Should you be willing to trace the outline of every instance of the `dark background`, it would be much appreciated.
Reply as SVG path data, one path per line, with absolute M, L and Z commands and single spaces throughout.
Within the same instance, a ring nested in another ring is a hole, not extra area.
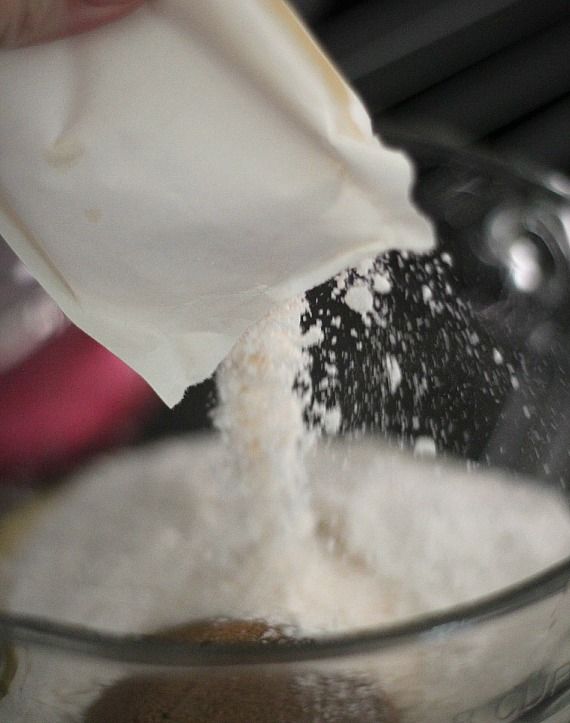
M 392 123 L 432 138 L 436 137 L 459 144 L 482 143 L 506 156 L 513 156 L 568 173 L 570 169 L 570 1 L 564 0 L 292 0 L 311 26 L 315 34 L 359 92 L 379 127 Z

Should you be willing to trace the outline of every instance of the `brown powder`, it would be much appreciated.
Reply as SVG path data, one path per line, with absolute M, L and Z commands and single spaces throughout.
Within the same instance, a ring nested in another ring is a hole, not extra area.
M 161 677 L 130 677 L 105 690 L 85 714 L 84 723 L 196 723 L 313 723 L 320 721 L 334 723 L 398 723 L 397 715 L 377 685 L 361 676 L 351 676 L 314 671 L 284 672 L 275 665 L 242 670 L 234 669 L 199 671 L 192 675 Z M 218 620 L 197 623 L 168 631 L 160 636 L 204 644 L 257 643 L 267 645 L 296 643 L 278 627 L 272 627 L 261 621 Z

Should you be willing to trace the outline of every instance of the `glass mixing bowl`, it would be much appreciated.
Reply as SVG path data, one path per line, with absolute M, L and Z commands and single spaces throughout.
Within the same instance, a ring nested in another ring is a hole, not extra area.
M 117 635 L 9 612 L 0 614 L 0 719 L 7 721 L 186 721 L 350 721 L 388 723 L 539 723 L 567 723 L 570 718 L 570 558 L 488 597 L 396 625 L 306 641 L 285 639 L 271 645 L 255 627 L 231 638 L 194 633 L 171 637 Z M 343 407 L 342 435 L 358 430 L 396 438 L 405 447 L 428 435 L 440 453 L 464 459 L 472 466 L 499 467 L 565 493 L 570 479 L 570 276 L 569 253 L 570 203 L 563 181 L 508 167 L 496 159 L 415 140 L 390 139 L 406 147 L 417 163 L 416 201 L 435 222 L 442 252 L 451 263 L 433 279 L 433 255 L 415 259 L 405 254 L 390 254 L 383 260 L 393 279 L 393 291 L 385 300 L 386 326 L 379 326 L 357 350 L 348 330 L 359 323 L 356 317 L 333 333 L 341 362 L 336 386 L 314 384 L 317 401 Z M 383 350 L 401 348 L 404 341 L 406 352 L 400 359 L 402 383 L 394 387 Z M 332 305 L 330 283 L 309 292 L 312 311 Z M 431 379 L 431 387 L 420 394 L 411 382 L 419 368 Z M 319 356 L 314 356 L 314 382 L 326 374 Z M 324 347 L 332 342 L 333 328 L 324 326 Z M 429 320 L 411 331 L 410 319 Z M 496 511 L 499 526 L 503 510 Z

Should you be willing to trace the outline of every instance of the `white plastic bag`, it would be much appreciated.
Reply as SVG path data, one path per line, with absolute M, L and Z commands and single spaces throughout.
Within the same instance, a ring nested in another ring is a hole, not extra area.
M 398 246 L 422 251 L 431 245 L 431 228 L 407 200 L 411 169 L 402 154 L 386 150 L 374 137 L 363 106 L 334 70 L 288 7 L 278 0 L 156 0 L 125 20 L 91 33 L 37 47 L 0 52 L 0 232 L 73 321 L 137 370 L 170 405 L 178 402 L 187 386 L 208 376 L 244 330 L 278 302 L 311 287 L 364 256 Z

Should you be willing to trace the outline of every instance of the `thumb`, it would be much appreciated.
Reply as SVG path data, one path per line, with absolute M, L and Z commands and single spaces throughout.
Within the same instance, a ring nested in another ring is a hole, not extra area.
M 92 29 L 128 14 L 141 4 L 143 0 L 0 0 L 0 48 L 13 47 L 33 44 L 66 36 Z

